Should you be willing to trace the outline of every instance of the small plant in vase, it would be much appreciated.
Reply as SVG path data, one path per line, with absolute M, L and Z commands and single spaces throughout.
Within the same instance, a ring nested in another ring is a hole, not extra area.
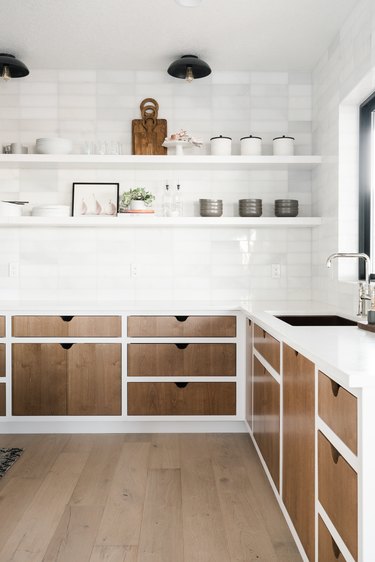
M 153 194 L 143 188 L 138 187 L 123 193 L 120 200 L 120 210 L 123 212 L 131 211 L 146 212 L 151 212 L 151 206 L 156 197 Z

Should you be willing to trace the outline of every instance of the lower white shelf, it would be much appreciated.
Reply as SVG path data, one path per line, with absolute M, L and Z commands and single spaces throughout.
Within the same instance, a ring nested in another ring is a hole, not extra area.
M 145 227 L 149 228 L 170 227 L 216 227 L 220 228 L 229 227 L 233 228 L 264 227 L 270 228 L 290 227 L 299 228 L 320 226 L 321 222 L 321 217 L 296 217 L 290 218 L 268 217 L 245 218 L 243 217 L 180 217 L 174 218 L 153 216 L 149 217 L 144 217 L 136 216 L 126 217 L 121 216 L 115 217 L 33 217 L 29 216 L 19 217 L 0 217 L 0 227 L 81 227 L 132 228 Z

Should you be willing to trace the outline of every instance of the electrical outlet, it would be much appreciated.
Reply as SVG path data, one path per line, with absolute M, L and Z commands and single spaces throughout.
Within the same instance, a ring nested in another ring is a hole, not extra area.
M 271 267 L 271 277 L 274 279 L 280 279 L 281 275 L 281 265 L 279 264 L 272 264 Z
M 13 278 L 15 277 L 19 277 L 19 264 L 16 262 L 10 262 L 8 268 L 8 275 Z
M 130 266 L 130 276 L 133 277 L 137 277 L 138 273 L 138 268 L 137 264 L 133 263 Z

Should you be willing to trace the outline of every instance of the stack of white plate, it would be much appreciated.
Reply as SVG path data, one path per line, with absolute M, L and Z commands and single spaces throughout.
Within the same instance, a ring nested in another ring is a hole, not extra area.
M 71 209 L 69 206 L 61 205 L 40 205 L 42 206 L 33 207 L 31 214 L 32 216 L 47 217 L 63 217 L 71 215 Z
M 53 138 L 40 138 L 36 140 L 36 152 L 40 154 L 68 154 L 72 152 L 73 145 L 71 140 L 57 137 Z

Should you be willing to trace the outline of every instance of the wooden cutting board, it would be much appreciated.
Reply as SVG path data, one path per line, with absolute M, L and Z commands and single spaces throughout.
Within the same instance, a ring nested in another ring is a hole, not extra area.
M 155 99 L 147 98 L 140 103 L 141 119 L 132 120 L 132 151 L 134 155 L 167 155 L 167 149 L 161 146 L 167 136 L 167 120 L 163 119 L 158 119 L 158 114 L 159 106 Z

